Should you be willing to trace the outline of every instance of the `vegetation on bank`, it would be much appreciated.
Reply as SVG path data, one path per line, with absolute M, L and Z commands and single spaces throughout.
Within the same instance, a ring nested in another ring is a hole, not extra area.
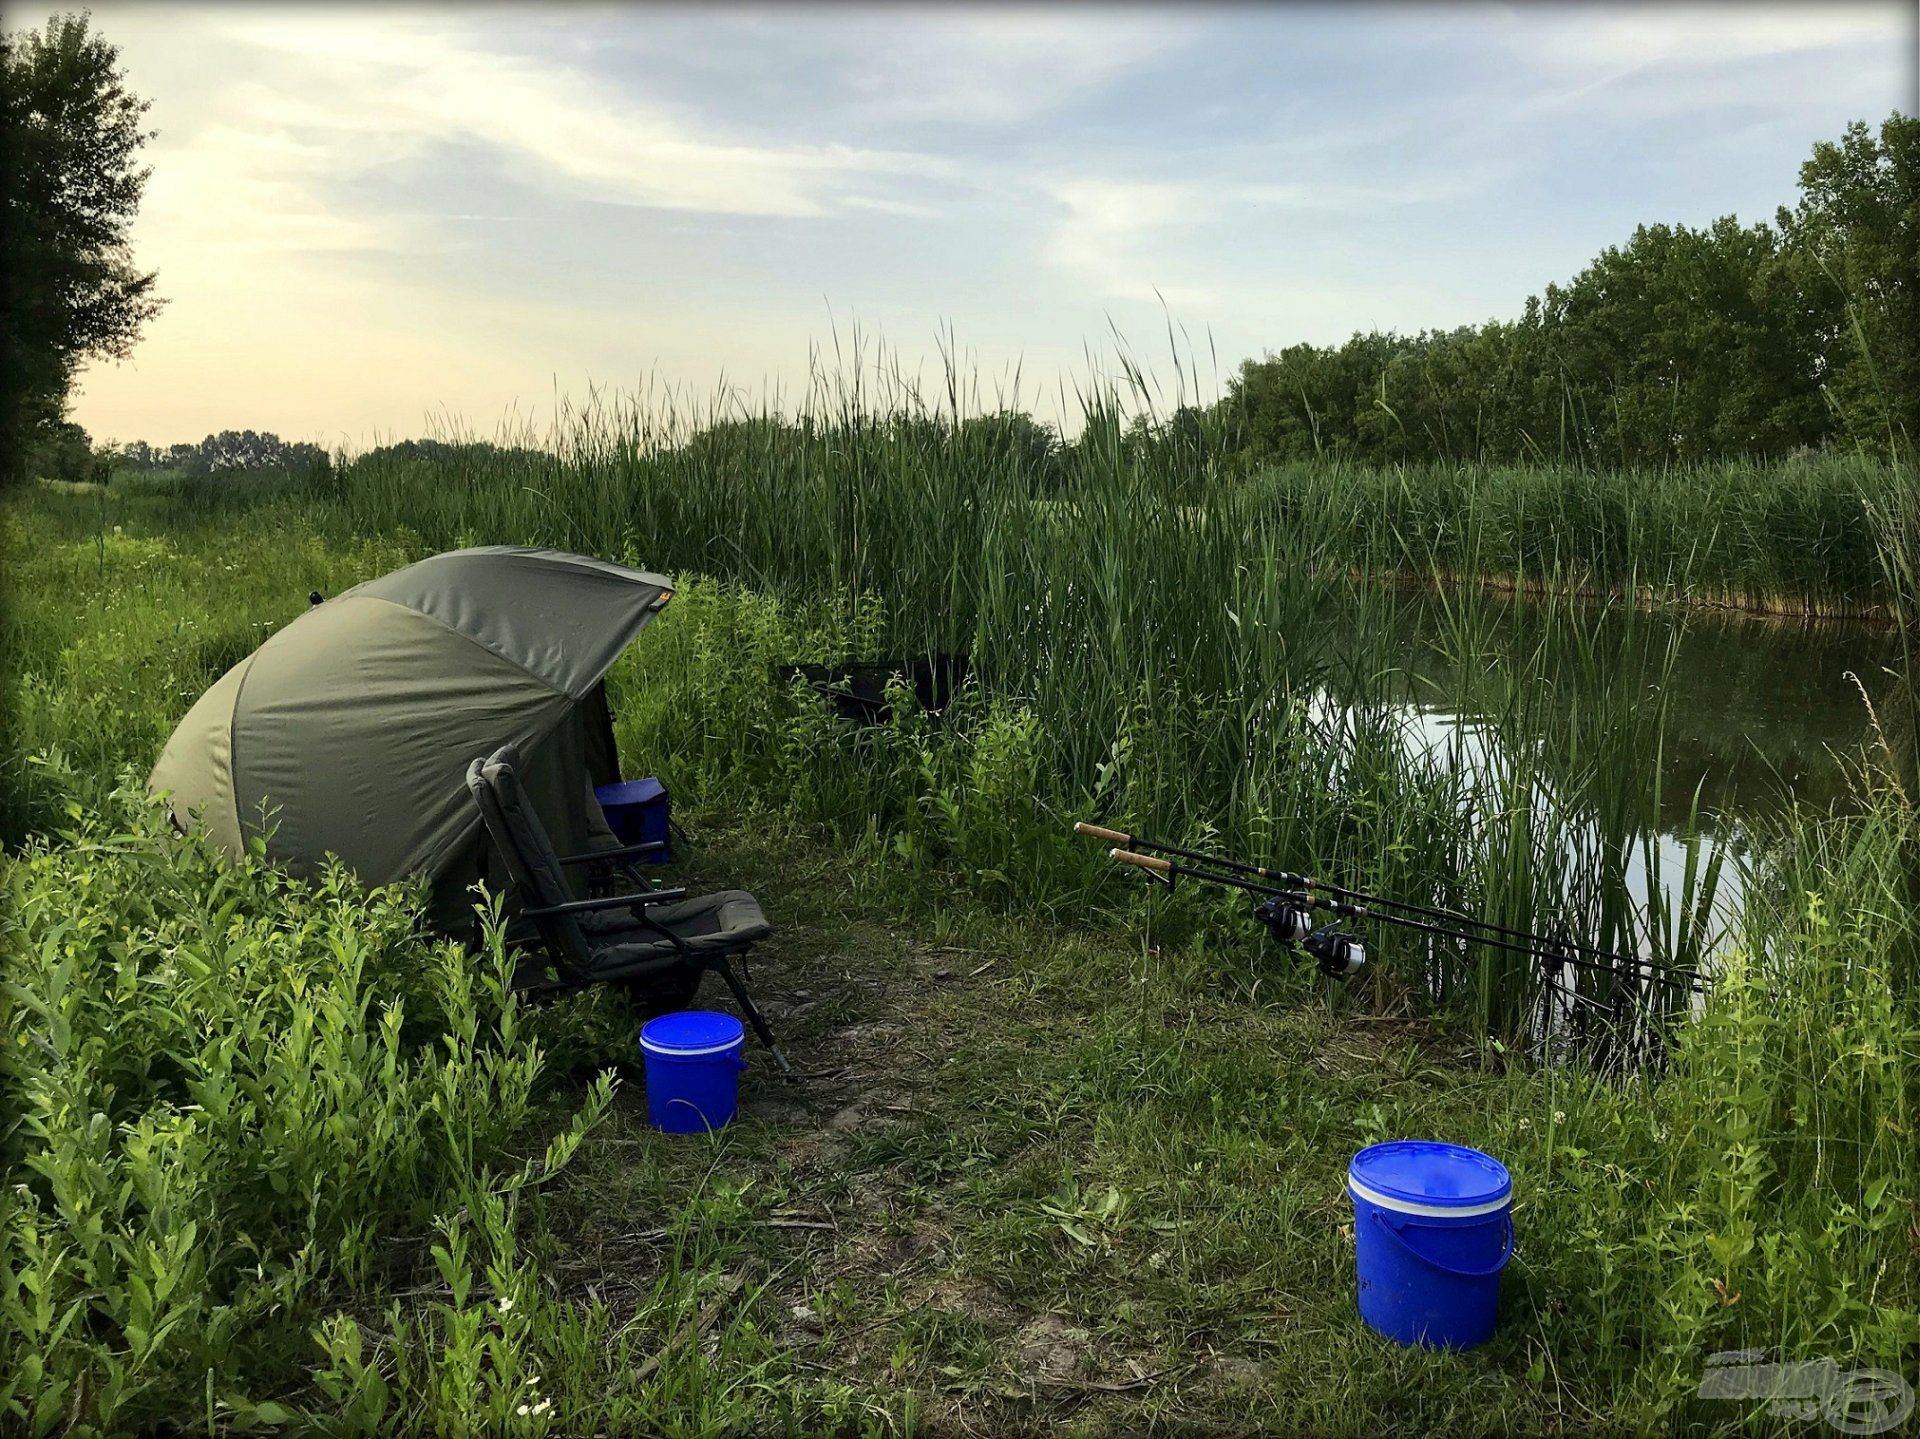
M 1057 535 L 1156 562 L 1155 540 L 1177 549 L 1192 531 L 1175 517 L 1205 512 L 1241 534 L 1247 559 L 1271 545 L 1277 564 L 1494 580 L 1553 590 L 1611 593 L 1793 613 L 1886 614 L 1920 528 L 1913 467 L 1853 454 L 1775 463 L 1730 462 L 1634 470 L 1578 465 L 1285 463 L 1243 473 L 1173 444 L 1137 445 L 1120 429 L 1116 399 L 1095 400 L 1079 443 L 1040 462 L 1030 429 L 1003 415 L 958 420 L 931 409 L 901 380 L 863 396 L 842 379 L 819 376 L 799 419 L 676 410 L 611 399 L 567 416 L 544 441 L 386 448 L 343 466 L 316 492 L 340 534 L 380 533 L 399 525 L 442 546 L 464 535 L 531 537 L 607 550 L 638 536 L 661 563 L 801 595 L 868 589 L 885 595 L 900 644 L 956 645 L 976 627 L 993 571 L 987 546 Z M 1052 536 L 1031 550 L 1040 573 L 1019 583 L 1050 584 Z M 953 542 L 926 547 L 927 533 Z
M 1816 456 L 1911 457 L 1920 427 L 1920 119 L 1895 112 L 1875 129 L 1856 122 L 1836 141 L 1819 142 L 1801 169 L 1798 197 L 1769 224 L 1726 216 L 1704 227 L 1647 223 L 1572 278 L 1524 301 L 1518 317 L 1441 331 L 1357 333 L 1340 345 L 1292 343 L 1241 363 L 1216 401 L 1189 362 L 1169 397 L 1123 357 L 1120 366 L 1143 391 L 1125 410 L 1097 405 L 1070 442 L 1003 396 L 957 423 L 978 442 L 1004 451 L 1036 491 L 1052 491 L 1082 465 L 1082 452 L 1122 448 L 1152 467 L 1243 473 L 1310 460 L 1373 467 L 1538 466 L 1577 472 L 1734 466 Z M 95 446 L 78 427 L 50 412 L 38 451 L 41 472 L 75 480 L 115 468 L 222 473 L 317 464 L 315 448 L 248 431 L 225 431 L 198 444 Z M 380 447 L 378 458 L 441 463 L 456 448 L 477 459 L 492 447 L 424 439 Z M 794 448 L 806 417 L 778 423 L 780 448 Z M 948 410 L 958 419 L 960 387 L 947 375 Z M 712 422 L 736 417 L 731 398 L 704 418 Z M 1800 527 L 1782 530 L 1780 544 L 1809 538 Z M 510 453 L 493 459 L 538 463 L 540 456 Z
M 1920 440 L 1920 185 L 1920 119 L 1895 113 L 1876 130 L 1854 123 L 1838 142 L 1821 142 L 1800 170 L 1799 195 L 1770 225 L 1724 217 L 1707 226 L 1643 224 L 1625 244 L 1608 248 L 1577 276 L 1527 300 L 1520 317 L 1442 332 L 1358 334 L 1339 346 L 1292 345 L 1242 366 L 1209 422 L 1218 443 L 1256 463 L 1323 456 L 1381 461 L 1582 462 L 1610 466 L 1666 465 L 1745 456 L 1779 458 L 1829 447 L 1898 454 Z
M 725 544 L 665 522 L 749 497 L 738 486 L 704 502 L 667 467 L 635 470 L 618 555 L 688 575 L 681 596 L 614 674 L 622 751 L 666 775 L 743 877 L 808 940 L 767 956 L 823 1002 L 794 1021 L 809 1053 L 868 1053 L 866 1077 L 819 1093 L 865 1115 L 836 1128 L 804 1099 L 696 1154 L 655 1140 L 590 1084 L 631 1024 L 598 1001 L 525 1015 L 502 1002 L 488 956 L 468 965 L 413 933 L 404 895 L 361 896 L 340 876 L 305 886 L 168 841 L 117 778 L 141 770 L 198 690 L 307 603 L 449 542 L 520 539 L 601 548 L 547 501 L 516 509 L 511 473 L 385 471 L 246 491 L 215 485 L 39 494 L 8 516 L 10 684 L 40 838 L 7 862 L 5 1083 L 29 1105 L 5 1140 L 5 1305 L 8 1421 L 51 1431 L 280 1421 L 316 1429 L 909 1429 L 987 1412 L 1014 1428 L 1078 1404 L 1091 1431 L 1230 1416 L 1330 1433 L 1474 1426 L 1636 1430 L 1683 1422 L 1766 1431 L 1779 1417 L 1694 1398 L 1706 1355 L 1743 1346 L 1912 1372 L 1920 1289 L 1909 1165 L 1920 1076 L 1909 801 L 1882 764 L 1863 767 L 1851 817 L 1790 813 L 1758 841 L 1745 932 L 1705 1010 L 1678 1028 L 1659 1077 L 1607 1075 L 1576 1053 L 1542 1069 L 1523 1053 L 1530 989 L 1495 965 L 1383 950 L 1379 983 L 1332 998 L 1254 944 L 1240 915 L 1197 894 L 1152 911 L 1064 837 L 1065 821 L 1094 809 L 1176 836 L 1240 842 L 1396 893 L 1433 893 L 1523 922 L 1554 912 L 1655 937 L 1617 880 L 1650 813 L 1634 758 L 1660 748 L 1661 713 L 1595 652 L 1574 707 L 1548 705 L 1525 657 L 1493 667 L 1481 702 L 1512 745 L 1499 804 L 1408 763 L 1368 682 L 1381 657 L 1317 648 L 1312 596 L 1327 583 L 1253 488 L 1211 494 L 1208 508 L 1126 471 L 1071 500 L 933 508 L 948 470 L 902 466 L 892 487 L 858 480 L 879 449 L 855 448 L 823 475 L 804 451 L 783 474 L 841 505 L 831 525 L 797 502 L 782 528 L 738 507 Z M 1530 1203 L 1500 1342 L 1468 1362 L 1386 1351 L 1348 1312 L 1337 1168 L 1361 1142 L 1440 1131 L 1507 1157 Z M 974 643 L 977 691 L 939 723 L 906 706 L 880 731 L 843 726 L 772 667 L 954 637 Z M 1352 723 L 1332 724 L 1297 700 L 1319 684 L 1358 685 Z M 590 1282 L 578 1264 L 620 1235 L 657 1235 Z M 622 493 L 612 472 L 579 465 L 566 504 Z M 922 959 L 845 947 L 878 922 Z M 1547 623 L 1574 650 L 1598 634 L 1568 607 Z M 1599 815 L 1601 843 L 1570 855 L 1558 841 Z M 1466 658 L 1480 638 L 1464 613 L 1448 643 Z

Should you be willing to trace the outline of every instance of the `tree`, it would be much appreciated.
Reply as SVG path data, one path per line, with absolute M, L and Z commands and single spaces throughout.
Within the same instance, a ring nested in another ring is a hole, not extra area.
M 1838 143 L 1821 142 L 1800 171 L 1800 203 L 1780 210 L 1777 221 L 1796 269 L 1789 299 L 1821 349 L 1821 377 L 1849 439 L 1875 446 L 1920 444 L 1920 118 L 1894 114 L 1874 133 L 1863 123 L 1852 124 Z
M 36 469 L 42 477 L 74 483 L 91 482 L 105 483 L 109 478 L 112 470 L 112 454 L 108 451 L 96 450 L 86 431 L 76 423 L 60 419 L 45 427 L 40 433 L 35 453 Z
M 1633 463 L 1698 460 L 1718 455 L 1780 453 L 1821 440 L 1824 427 L 1812 359 L 1769 277 L 1777 255 L 1777 235 L 1765 224 L 1743 227 L 1730 216 L 1704 229 L 1662 225 L 1641 226 L 1625 247 L 1610 247 L 1566 286 L 1548 286 L 1542 312 L 1549 347 L 1566 388 L 1582 452 L 1599 459 Z
M 133 471 L 173 470 L 193 477 L 240 471 L 320 472 L 330 467 L 330 460 L 324 448 L 308 442 L 288 442 L 271 432 L 231 430 L 209 435 L 197 444 L 178 443 L 162 448 L 139 440 L 120 447 L 115 458 Z
M 1801 170 L 1799 205 L 1779 212 L 1777 225 L 1744 225 L 1727 216 L 1706 227 L 1642 225 L 1626 244 L 1608 248 L 1571 280 L 1529 300 L 1520 320 L 1417 335 L 1357 334 L 1338 347 L 1294 345 L 1243 364 L 1218 408 L 1238 421 L 1232 435 L 1244 460 L 1258 463 L 1326 456 L 1381 462 L 1431 460 L 1527 461 L 1558 456 L 1602 463 L 1653 464 L 1735 455 L 1781 456 L 1837 442 L 1883 447 L 1920 443 L 1920 121 L 1895 114 L 1875 133 L 1856 123 L 1838 143 L 1821 143 Z
M 148 104 L 127 90 L 117 48 L 92 32 L 87 15 L 55 17 L 42 31 L 0 36 L 0 137 L 6 168 L 3 234 L 4 279 L 0 279 L 0 466 L 0 479 L 18 479 L 36 435 L 60 422 L 75 371 L 88 359 L 124 357 L 161 304 L 154 293 L 155 275 L 134 265 L 127 239 L 149 172 L 137 165 L 138 150 L 152 134 L 141 127 Z
M 1002 410 L 961 420 L 955 438 L 965 451 L 976 455 L 982 464 L 1007 470 L 1018 476 L 1031 495 L 1047 495 L 1057 490 L 1059 482 L 1060 439 L 1051 425 L 1037 421 L 1023 411 Z

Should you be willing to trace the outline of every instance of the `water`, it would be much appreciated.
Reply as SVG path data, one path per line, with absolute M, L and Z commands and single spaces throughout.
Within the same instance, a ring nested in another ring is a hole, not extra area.
M 1585 744 L 1616 745 L 1623 805 L 1606 815 L 1593 808 L 1562 828 L 1561 848 L 1575 870 L 1611 839 L 1616 855 L 1627 840 L 1623 879 L 1630 902 L 1642 915 L 1659 906 L 1668 953 L 1680 953 L 1687 897 L 1718 860 L 1701 953 L 1705 961 L 1739 940 L 1738 924 L 1756 828 L 1790 802 L 1843 810 L 1851 801 L 1847 764 L 1872 737 L 1872 716 L 1865 696 L 1886 691 L 1898 644 L 1889 630 L 1864 624 L 1802 623 L 1727 614 L 1634 610 L 1623 605 L 1582 611 L 1574 625 L 1558 622 L 1549 608 L 1518 597 L 1446 597 L 1413 593 L 1388 604 L 1330 602 L 1322 620 L 1350 631 L 1352 648 L 1392 667 L 1403 746 L 1428 765 L 1464 771 L 1495 809 L 1502 783 L 1516 767 L 1515 747 L 1548 730 L 1562 745 L 1586 723 L 1597 731 Z M 1325 695 L 1330 709 L 1342 705 L 1337 681 Z
M 1618 605 L 1584 611 L 1591 663 L 1555 640 L 1550 619 L 1535 602 L 1513 597 L 1446 598 L 1416 593 L 1403 596 L 1386 618 L 1345 611 L 1344 623 L 1379 628 L 1407 688 L 1405 704 L 1415 742 L 1430 747 L 1456 728 L 1485 729 L 1497 719 L 1481 703 L 1487 679 L 1454 653 L 1450 638 L 1469 630 L 1480 659 L 1533 669 L 1545 706 L 1573 714 L 1597 665 L 1608 682 L 1640 692 L 1650 706 L 1664 699 L 1666 726 L 1657 766 L 1662 827 L 1674 833 L 1685 824 L 1696 790 L 1709 828 L 1723 835 L 1796 799 L 1822 808 L 1845 807 L 1850 793 L 1844 761 L 1871 738 L 1871 715 L 1863 696 L 1885 693 L 1899 653 L 1890 629 L 1863 623 L 1788 621 L 1723 612 L 1636 611 Z M 1646 755 L 1648 788 L 1656 778 L 1654 758 Z M 1343 623 L 1341 608 L 1334 607 L 1328 621 Z

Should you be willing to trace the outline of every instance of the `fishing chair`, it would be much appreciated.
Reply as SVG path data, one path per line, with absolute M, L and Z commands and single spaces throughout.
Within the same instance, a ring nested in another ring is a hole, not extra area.
M 596 850 L 560 857 L 519 783 L 519 753 L 510 745 L 470 764 L 466 779 L 487 830 L 507 866 L 522 906 L 519 913 L 546 952 L 547 960 L 523 960 L 512 981 L 515 992 L 550 993 L 605 983 L 621 984 L 640 999 L 667 1000 L 672 1008 L 690 1002 L 705 972 L 718 974 L 784 1075 L 793 1074 L 732 961 L 773 932 L 754 896 L 736 889 L 690 898 L 684 888 L 641 888 L 634 892 L 578 899 L 567 879 L 570 868 L 621 866 L 631 882 L 647 885 L 631 862 L 663 848 L 657 843 Z

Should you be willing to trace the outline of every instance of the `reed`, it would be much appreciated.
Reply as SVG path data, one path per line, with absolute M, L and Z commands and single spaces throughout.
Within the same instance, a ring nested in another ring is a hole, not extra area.
M 691 625 L 686 664 L 638 669 L 672 704 L 627 703 L 658 720 L 629 739 L 711 790 L 732 786 L 854 833 L 879 818 L 918 863 L 950 863 L 985 877 L 1006 898 L 1063 911 L 1116 902 L 1108 875 L 1054 832 L 1093 812 L 1175 839 L 1207 838 L 1359 887 L 1475 910 L 1517 927 L 1562 931 L 1663 964 L 1693 968 L 1721 942 L 1719 894 L 1729 860 L 1687 798 L 1661 793 L 1662 696 L 1674 656 L 1648 654 L 1642 626 L 1572 600 L 1588 589 L 1759 602 L 1790 593 L 1807 608 L 1854 609 L 1891 595 L 1881 501 L 1899 477 L 1865 460 L 1642 473 L 1539 469 L 1289 467 L 1248 476 L 1126 437 L 1122 409 L 1151 407 L 1150 384 L 1130 370 L 1127 390 L 1089 383 L 1080 441 L 1040 466 L 1019 428 L 983 418 L 977 383 L 950 370 L 934 404 L 897 372 L 858 356 L 842 370 L 818 372 L 789 414 L 767 399 L 594 396 L 542 436 L 523 430 L 421 456 L 385 451 L 261 495 L 342 543 L 378 543 L 414 554 L 474 542 L 548 543 L 620 557 L 683 577 L 682 599 L 649 646 Z M 1433 653 L 1455 671 L 1487 673 L 1472 706 L 1484 718 L 1437 757 L 1409 743 L 1404 601 L 1370 581 L 1382 575 L 1497 577 L 1539 591 L 1537 652 L 1514 659 L 1483 605 L 1445 603 Z M 769 673 L 784 662 L 898 657 L 965 652 L 975 680 L 943 724 L 859 739 L 818 728 L 812 697 L 783 692 Z M 1537 1038 L 1560 1006 L 1606 1012 L 1618 995 L 1552 996 L 1537 973 L 1492 954 L 1388 943 L 1390 969 L 1505 1042 Z M 234 498 L 203 482 L 173 495 L 183 514 L 227 525 Z M 1541 682 L 1550 654 L 1573 701 Z M 710 653 L 741 669 L 724 679 L 700 661 Z
M 573 467 L 567 510 L 514 497 L 557 459 L 389 470 L 386 520 L 350 470 L 337 493 L 300 484 L 35 495 L 0 532 L 20 597 L 4 618 L 30 841 L 0 860 L 0 1019 L 29 1040 L 0 1058 L 29 1119 L 0 1142 L 0 1423 L 30 1432 L 275 1425 L 360 1433 L 504 1430 L 549 1396 L 560 1428 L 590 1432 L 689 1411 L 735 1431 L 853 1429 L 866 1413 L 910 1415 L 919 1389 L 876 1393 L 787 1359 L 785 1294 L 685 1345 L 723 1272 L 758 1254 L 746 1191 L 791 1202 L 787 1140 L 683 1172 L 635 1144 L 601 1154 L 604 1175 L 648 1174 L 675 1251 L 617 1302 L 564 1290 L 567 1254 L 532 1198 L 556 1124 L 562 1161 L 601 1101 L 556 1076 L 607 1059 L 613 1027 L 582 1006 L 521 1015 L 498 995 L 499 953 L 476 966 L 419 937 L 405 893 L 365 894 L 338 872 L 311 886 L 174 841 L 119 778 L 140 771 L 197 691 L 307 602 L 451 542 L 548 539 L 683 572 L 677 600 L 613 674 L 622 749 L 698 812 L 793 825 L 761 843 L 773 868 L 826 836 L 832 869 L 766 893 L 785 916 L 832 888 L 832 943 L 909 930 L 946 944 L 1004 934 L 981 1054 L 940 1071 L 937 1116 L 835 1150 L 835 1184 L 889 1148 L 970 1264 L 1049 1313 L 1094 1294 L 1107 1321 L 1186 1354 L 1195 1325 L 1257 1332 L 1280 1399 L 1320 1393 L 1328 1432 L 1377 1432 L 1418 1395 L 1423 1427 L 1707 1427 L 1742 1419 L 1694 1396 L 1707 1352 L 1770 1345 L 1791 1356 L 1910 1369 L 1920 1278 L 1910 1244 L 1915 1073 L 1914 815 L 1896 765 L 1877 749 L 1849 780 L 1850 810 L 1790 806 L 1726 846 L 1725 822 L 1663 779 L 1686 635 L 1637 606 L 1573 603 L 1555 570 L 1516 623 L 1469 595 L 1378 589 L 1248 484 L 1157 469 L 1115 445 L 1036 498 L 1014 458 L 973 437 L 989 470 L 969 508 L 927 472 L 913 504 L 886 493 L 888 467 L 940 466 L 938 432 L 878 423 L 787 449 L 757 429 L 723 441 L 732 460 L 777 459 L 833 513 L 654 537 L 610 472 Z M 1495 954 L 1379 937 L 1375 987 L 1312 998 L 1311 978 L 1269 954 L 1234 903 L 1191 886 L 1165 900 L 1120 877 L 1066 828 L 1092 812 L 1171 839 L 1240 849 L 1357 886 L 1696 963 L 1711 949 L 1720 981 L 1699 1006 L 1666 1003 L 1657 1078 L 1612 1062 L 1605 1035 L 1614 996 L 1603 983 L 1568 999 Z M 1318 1206 L 1353 1146 L 1436 1129 L 1508 1159 L 1530 1204 L 1502 1348 L 1472 1369 L 1413 1356 L 1369 1382 L 1326 1343 L 1351 1327 L 1347 1255 Z M 857 729 L 773 671 L 790 660 L 885 656 L 936 645 L 971 649 L 976 679 L 939 719 L 903 700 L 885 726 Z M 950 1355 L 914 1289 L 898 1374 L 940 1387 Z M 1352 1015 L 1414 1002 L 1437 1022 L 1340 1067 L 1337 1044 L 1403 1030 Z M 653 521 L 726 515 L 633 461 Z M 1299 1274 L 1301 1321 L 1270 1333 L 1268 1273 Z M 1424 703 L 1442 670 L 1469 721 L 1437 727 Z M 746 501 L 762 483 L 675 460 Z

